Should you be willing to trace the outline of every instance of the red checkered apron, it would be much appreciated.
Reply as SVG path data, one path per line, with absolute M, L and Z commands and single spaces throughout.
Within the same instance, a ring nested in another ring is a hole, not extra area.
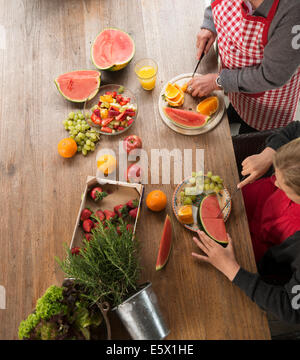
M 219 51 L 224 68 L 237 69 L 255 66 L 261 64 L 264 56 L 264 49 L 268 41 L 268 34 L 269 28 L 277 10 L 279 0 L 275 0 L 267 18 L 249 15 L 249 10 L 243 0 L 215 0 L 212 5 L 215 26 L 217 31 Z M 229 99 L 235 109 L 242 119 L 250 126 L 258 130 L 264 130 L 284 126 L 293 121 L 295 117 L 296 111 L 300 96 L 300 66 L 297 71 L 285 85 L 277 89 L 267 91 L 257 94 L 233 93 L 228 93 Z

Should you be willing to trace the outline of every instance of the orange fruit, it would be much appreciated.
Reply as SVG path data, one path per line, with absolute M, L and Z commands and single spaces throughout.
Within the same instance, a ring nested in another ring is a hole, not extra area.
M 106 176 L 114 172 L 116 169 L 117 162 L 115 157 L 113 155 L 109 154 L 104 154 L 97 159 L 97 166 L 100 171 Z
M 166 207 L 167 203 L 167 198 L 165 194 L 165 193 L 160 190 L 156 190 L 152 191 L 147 195 L 146 202 L 147 207 L 151 210 L 157 212 L 162 210 Z
M 58 144 L 58 152 L 61 156 L 65 158 L 69 158 L 73 157 L 76 154 L 77 150 L 77 145 L 74 139 L 70 138 L 64 138 L 66 139 L 62 139 Z
M 166 97 L 166 101 L 168 102 L 168 104 L 174 107 L 177 107 L 182 105 L 184 101 L 184 95 L 180 93 L 179 93 L 177 97 L 172 100 L 171 100 L 167 98 Z
M 217 96 L 212 96 L 210 97 L 209 97 L 200 102 L 197 107 L 197 112 L 198 112 L 204 115 L 210 116 L 212 115 L 218 110 L 219 106 L 219 101 Z
M 180 93 L 180 90 L 173 85 L 174 84 L 168 83 L 165 91 L 165 95 L 168 99 L 172 100 L 176 98 Z
M 185 83 L 181 88 L 183 92 L 186 92 L 187 91 L 188 83 Z

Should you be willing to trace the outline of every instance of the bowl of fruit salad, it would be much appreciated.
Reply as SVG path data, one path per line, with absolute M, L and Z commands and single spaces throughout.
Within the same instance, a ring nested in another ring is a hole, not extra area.
M 118 135 L 124 132 L 130 128 L 136 120 L 137 116 L 137 102 L 133 93 L 127 88 L 121 85 L 113 84 L 109 84 L 101 87 L 97 96 L 90 100 L 85 102 L 83 111 L 88 124 L 99 133 L 106 135 Z
M 176 188 L 173 195 L 172 204 L 173 211 L 178 221 L 191 231 L 198 231 L 199 229 L 197 217 L 199 206 L 204 197 L 209 194 L 215 194 L 218 200 L 220 208 L 221 210 L 228 201 L 228 203 L 222 212 L 224 221 L 225 222 L 228 218 L 231 211 L 231 207 L 230 194 L 223 184 L 223 180 L 220 176 L 216 175 L 209 171 L 205 174 L 201 171 L 197 172 L 193 172 L 191 177 L 188 178 L 181 182 Z

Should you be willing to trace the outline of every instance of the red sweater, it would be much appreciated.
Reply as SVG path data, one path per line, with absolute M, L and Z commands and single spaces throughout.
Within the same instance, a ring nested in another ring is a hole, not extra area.
M 295 203 L 286 196 L 284 192 L 275 186 L 275 176 L 260 179 L 251 184 L 247 185 L 242 189 L 249 225 L 256 262 L 258 262 L 268 249 L 273 246 L 281 243 L 290 236 L 300 229 L 300 205 Z

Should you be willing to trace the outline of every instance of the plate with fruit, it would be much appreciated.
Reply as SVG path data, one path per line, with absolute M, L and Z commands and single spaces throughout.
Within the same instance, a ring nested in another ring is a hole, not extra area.
M 137 116 L 137 102 L 135 97 L 130 90 L 121 85 L 114 84 L 110 84 L 101 87 L 98 95 L 84 104 L 84 113 L 87 123 L 100 134 L 107 135 L 118 135 L 128 130 L 136 120 Z
M 220 212 L 227 202 L 229 202 L 222 212 L 224 222 L 227 221 L 231 211 L 231 207 L 230 194 L 223 184 L 223 180 L 220 176 L 212 174 L 210 170 L 204 176 L 202 171 L 198 172 L 193 172 L 191 177 L 187 178 L 177 186 L 173 194 L 172 205 L 173 211 L 178 221 L 188 229 L 195 232 L 199 230 L 198 215 L 199 207 L 203 198 L 210 194 L 215 195 L 218 201 Z
M 200 98 L 191 96 L 187 91 L 187 83 L 192 77 L 192 73 L 188 74 L 182 74 L 172 79 L 165 84 L 162 89 L 159 98 L 159 111 L 163 121 L 172 129 L 179 133 L 187 135 L 196 135 L 208 132 L 218 125 L 222 119 L 226 108 L 222 91 L 214 91 L 208 96 Z

